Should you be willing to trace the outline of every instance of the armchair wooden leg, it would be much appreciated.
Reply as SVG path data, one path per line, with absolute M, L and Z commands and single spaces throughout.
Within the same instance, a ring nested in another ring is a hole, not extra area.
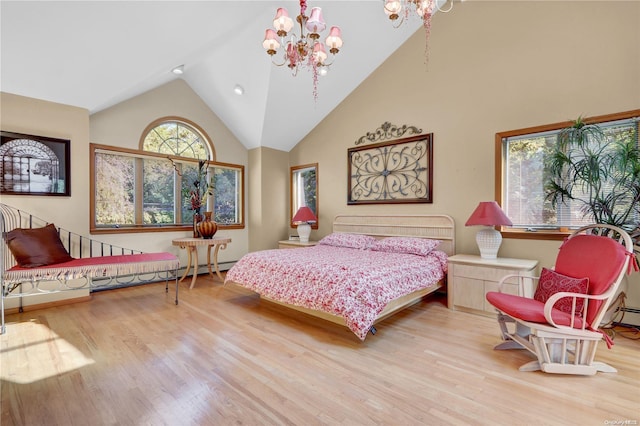
M 521 337 L 526 340 L 530 334 L 530 330 L 529 328 L 518 323 L 515 324 L 515 330 L 512 334 L 508 329 L 507 323 L 516 323 L 512 318 L 501 313 L 498 313 L 498 322 L 501 330 L 503 342 L 494 347 L 495 350 L 522 349 L 527 349 L 520 344 L 520 343 L 513 339 L 512 335 L 514 334 Z
M 519 367 L 519 371 L 525 372 L 540 371 L 541 369 L 540 363 L 537 361 L 531 361 Z

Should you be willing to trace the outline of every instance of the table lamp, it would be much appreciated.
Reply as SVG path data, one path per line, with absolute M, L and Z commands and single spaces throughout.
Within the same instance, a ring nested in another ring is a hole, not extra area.
M 497 202 L 493 201 L 487 202 L 480 202 L 465 224 L 465 226 L 481 225 L 486 227 L 477 232 L 476 237 L 476 241 L 480 250 L 480 254 L 482 258 L 491 259 L 495 259 L 502 241 L 501 233 L 494 228 L 494 226 L 501 225 L 511 226 L 512 222 L 506 215 L 500 207 Z
M 314 223 L 317 222 L 317 218 L 311 209 L 306 206 L 302 206 L 304 207 L 300 207 L 292 219 L 292 222 L 297 225 L 297 229 L 300 240 L 300 242 L 306 243 L 309 242 L 309 237 L 311 232 L 311 228 L 310 223 Z

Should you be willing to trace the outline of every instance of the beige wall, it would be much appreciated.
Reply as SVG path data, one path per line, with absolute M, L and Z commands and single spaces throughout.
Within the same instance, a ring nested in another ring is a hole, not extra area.
M 89 227 L 89 142 L 136 148 L 143 129 L 153 120 L 170 114 L 185 117 L 201 125 L 214 141 L 218 161 L 247 165 L 245 177 L 245 230 L 220 232 L 233 237 L 233 242 L 220 256 L 221 261 L 235 260 L 248 251 L 275 247 L 276 241 L 289 235 L 288 166 L 319 163 L 320 229 L 312 231 L 312 240 L 330 233 L 332 218 L 339 213 L 448 213 L 457 223 L 456 246 L 459 253 L 478 253 L 474 238 L 476 230 L 462 226 L 478 201 L 494 199 L 494 138 L 495 132 L 567 120 L 582 115 L 597 115 L 640 108 L 640 2 L 495 2 L 484 1 L 457 3 L 454 12 L 433 17 L 428 64 L 424 63 L 425 35 L 420 29 L 289 153 L 261 147 L 248 152 L 184 81 L 178 80 L 88 117 L 87 110 L 1 93 L 1 129 L 71 139 L 72 161 L 72 197 L 41 197 L 3 196 L 1 201 L 43 216 L 66 228 L 87 236 Z M 412 205 L 346 206 L 346 152 L 360 136 L 379 127 L 385 120 L 398 125 L 409 124 L 434 133 L 434 204 Z M 538 259 L 544 266 L 552 265 L 558 242 L 511 240 L 504 241 L 500 256 Z M 170 245 L 170 239 L 185 233 L 101 235 L 103 240 L 143 250 L 179 251 Z M 640 306 L 640 274 L 635 274 L 628 290 L 630 306 Z
M 464 223 L 479 201 L 494 199 L 494 137 L 497 132 L 562 121 L 574 118 L 640 109 L 640 2 L 489 2 L 457 3 L 452 13 L 435 15 L 432 23 L 428 64 L 424 64 L 425 36 L 421 28 L 304 139 L 290 153 L 291 165 L 319 162 L 321 229 L 312 232 L 312 240 L 330 233 L 330 220 L 339 213 L 445 213 L 454 217 L 457 226 L 456 247 L 459 253 L 479 253 L 474 239 L 477 228 L 464 228 Z M 346 206 L 347 151 L 360 136 L 379 127 L 385 120 L 397 125 L 410 124 L 434 133 L 434 204 Z M 559 242 L 507 239 L 503 243 L 499 256 L 538 259 L 543 266 L 553 265 Z M 640 274 L 635 274 L 627 291 L 630 306 L 640 306 Z
M 221 121 L 182 79 L 178 79 L 90 116 L 90 141 L 94 143 L 137 149 L 142 133 L 149 124 L 161 117 L 174 116 L 185 118 L 199 125 L 210 137 L 215 147 L 217 161 L 245 165 L 245 193 L 246 195 L 248 168 L 248 151 L 227 128 Z M 186 264 L 186 252 L 170 245 L 172 239 L 186 236 L 184 232 L 164 233 L 101 235 L 99 239 L 128 247 L 136 248 L 145 251 L 168 251 L 180 256 L 182 266 Z M 232 243 L 219 253 L 219 262 L 235 261 L 248 251 L 248 228 L 238 230 L 220 230 L 217 235 L 232 237 Z M 204 263 L 206 252 L 200 254 L 200 264 Z M 249 206 L 245 203 L 245 219 Z
M 89 223 L 89 207 L 88 203 L 89 185 L 89 166 L 88 162 L 89 152 L 89 112 L 84 109 L 0 92 L 0 128 L 5 131 L 9 131 L 39 136 L 44 136 L 70 140 L 71 160 L 70 187 L 72 196 L 47 196 L 1 195 L 1 202 L 31 213 L 58 226 L 83 235 L 88 235 Z M 34 304 L 88 295 L 87 289 L 60 294 L 43 296 L 35 296 L 25 299 L 25 304 Z M 8 299 L 7 308 L 17 306 L 18 299 Z
M 71 197 L 14 196 L 2 195 L 2 202 L 24 210 L 62 227 L 85 236 L 89 236 L 89 142 L 138 149 L 141 134 L 148 124 L 160 117 L 175 116 L 187 118 L 202 127 L 212 139 L 215 146 L 217 161 L 245 165 L 245 194 L 247 193 L 248 167 L 248 151 L 190 88 L 183 80 L 177 80 L 90 116 L 88 110 L 0 92 L 2 130 L 67 139 L 71 139 Z M 171 245 L 171 239 L 185 236 L 184 232 L 166 233 L 120 234 L 98 235 L 96 239 L 133 249 L 145 251 L 168 251 L 180 256 L 182 266 L 186 264 L 186 252 Z M 221 230 L 218 234 L 231 237 L 233 242 L 219 253 L 219 262 L 235 261 L 248 251 L 248 227 L 240 230 Z M 79 293 L 64 293 L 44 298 L 39 296 L 26 298 L 25 305 L 77 297 L 89 293 L 85 289 Z M 204 263 L 206 253 L 200 253 L 200 265 Z M 17 300 L 9 300 L 8 307 L 16 306 Z M 245 203 L 245 215 L 250 206 Z M 287 170 L 286 163 L 279 169 Z
M 250 224 L 250 235 L 249 250 L 253 251 L 277 248 L 277 241 L 288 238 L 288 232 L 281 224 L 288 218 L 289 212 L 288 197 L 289 175 L 288 152 L 263 147 L 251 150 L 249 154 L 249 161 L 251 173 L 249 195 L 251 208 L 249 212 Z

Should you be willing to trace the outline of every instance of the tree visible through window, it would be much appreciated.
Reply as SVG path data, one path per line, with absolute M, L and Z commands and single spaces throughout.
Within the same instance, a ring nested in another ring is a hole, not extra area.
M 243 166 L 216 162 L 213 146 L 206 135 L 195 125 L 182 120 L 168 119 L 154 122 L 144 131 L 140 144 L 142 151 L 124 150 L 112 147 L 92 145 L 91 151 L 94 160 L 95 228 L 159 227 L 191 225 L 193 216 L 189 195 L 198 176 L 198 161 L 204 161 L 207 182 L 211 183 L 211 191 L 203 201 L 204 210 L 214 210 L 214 219 L 222 226 L 243 227 L 242 201 Z
M 500 173 L 496 176 L 500 189 L 498 199 L 506 213 L 513 222 L 513 228 L 532 229 L 537 231 L 554 230 L 561 228 L 575 228 L 594 222 L 593 215 L 585 214 L 584 203 L 575 200 L 567 199 L 554 205 L 549 196 L 547 187 L 551 178 L 550 160 L 558 144 L 558 136 L 563 128 L 569 127 L 570 123 L 559 124 L 500 133 L 496 134 L 496 149 L 500 151 L 501 165 L 496 170 Z M 638 147 L 638 132 L 639 120 L 637 114 L 625 113 L 591 119 L 590 122 L 599 124 L 609 142 L 603 146 L 586 146 L 585 152 L 598 149 L 612 149 L 615 141 L 622 142 L 632 140 Z M 576 150 L 565 153 L 569 158 L 586 154 Z M 607 186 L 601 189 L 606 194 Z

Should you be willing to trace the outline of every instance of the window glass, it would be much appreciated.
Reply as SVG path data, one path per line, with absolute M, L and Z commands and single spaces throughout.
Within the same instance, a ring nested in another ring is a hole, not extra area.
M 135 211 L 134 202 L 135 161 L 133 157 L 107 153 L 96 153 L 95 158 L 95 223 L 101 225 L 119 225 L 134 224 L 134 215 Z
M 169 161 L 157 159 L 143 159 L 143 224 L 171 224 L 175 223 L 174 207 L 175 203 L 174 197 L 175 177 L 174 169 Z
M 142 149 L 146 151 L 154 152 L 190 158 L 207 159 L 211 159 L 205 138 L 198 130 L 186 123 L 174 120 L 162 122 L 151 128 L 145 136 Z
M 569 174 L 565 172 L 559 182 L 562 186 L 571 185 L 574 198 L 564 197 L 554 204 L 550 195 L 550 182 L 553 177 L 554 152 L 560 147 L 560 155 L 570 158 L 572 165 L 593 157 L 603 158 L 613 154 L 620 146 L 620 142 L 633 141 L 638 147 L 638 118 L 628 118 L 623 113 L 604 117 L 600 120 L 592 119 L 589 123 L 597 123 L 604 133 L 604 138 L 599 144 L 595 138 L 586 138 L 586 143 L 580 148 L 574 145 L 565 148 L 560 142 L 559 136 L 564 128 L 569 127 L 572 123 L 566 123 L 500 133 L 496 135 L 496 149 L 500 149 L 502 164 L 496 170 L 501 173 L 495 177 L 500 184 L 499 201 L 506 213 L 513 223 L 513 228 L 531 231 L 557 230 L 575 228 L 598 221 L 583 200 L 589 198 L 590 188 L 575 184 L 573 180 L 568 180 Z M 614 186 L 614 181 L 609 177 L 600 176 L 602 181 L 599 191 L 606 197 L 610 197 L 614 194 L 623 194 L 616 201 L 614 209 L 620 211 L 627 210 L 634 201 L 627 190 Z
M 218 223 L 225 224 L 231 224 L 240 222 L 240 213 L 239 209 L 242 184 L 242 175 L 240 170 L 226 167 L 214 167 L 214 178 L 213 201 L 214 220 Z
M 295 166 L 291 168 L 290 172 L 291 198 L 290 202 L 291 206 L 290 221 L 301 206 L 308 206 L 319 220 L 318 203 L 318 168 L 317 164 L 308 164 L 310 165 Z M 313 229 L 318 229 L 318 222 L 311 225 Z M 297 225 L 291 223 L 292 228 Z
M 191 192 L 194 187 L 194 183 L 198 178 L 198 163 L 178 163 L 176 167 L 179 169 L 179 178 L 181 178 L 180 186 L 182 195 L 181 210 L 181 223 L 186 224 L 192 223 L 193 207 L 191 204 Z
M 161 227 L 169 232 L 192 226 L 194 214 L 191 198 L 195 183 L 199 179 L 211 185 L 210 191 L 203 196 L 200 213 L 213 210 L 215 221 L 223 228 L 244 228 L 243 199 L 243 166 L 212 161 L 214 154 L 213 147 L 204 133 L 195 126 L 179 120 L 171 120 L 153 122 L 143 133 L 140 145 L 144 150 L 139 151 L 108 146 L 91 144 L 91 156 L 94 160 L 94 173 L 90 182 L 94 208 L 92 231 L 116 232 L 117 228 L 124 232 L 131 228 L 146 228 Z M 200 164 L 206 176 L 199 176 Z

